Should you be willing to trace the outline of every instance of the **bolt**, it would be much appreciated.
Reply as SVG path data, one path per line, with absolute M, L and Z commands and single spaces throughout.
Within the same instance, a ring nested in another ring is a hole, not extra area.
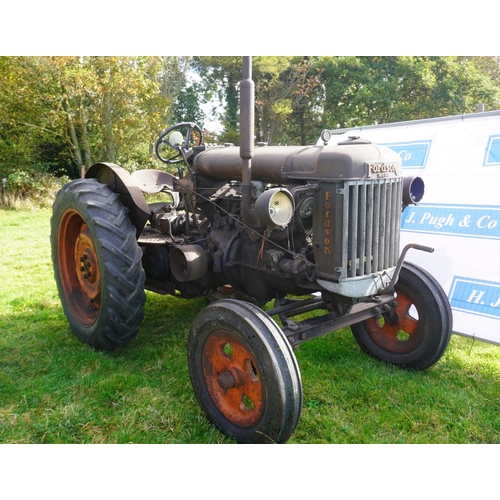
M 88 259 L 88 255 L 84 254 L 79 259 L 82 264 L 82 266 L 80 266 L 80 271 L 85 274 L 83 274 L 83 279 L 88 279 L 91 275 L 90 269 L 91 267 L 91 263 Z

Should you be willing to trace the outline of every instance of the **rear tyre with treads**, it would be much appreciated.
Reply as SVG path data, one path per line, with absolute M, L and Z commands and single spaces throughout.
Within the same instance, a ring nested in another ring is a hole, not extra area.
M 53 206 L 53 214 L 51 220 L 51 247 L 55 278 L 64 312 L 73 331 L 82 341 L 97 349 L 111 350 L 127 344 L 136 334 L 142 321 L 145 298 L 144 286 L 145 276 L 141 263 L 142 253 L 136 241 L 136 230 L 129 220 L 127 210 L 108 186 L 93 179 L 80 179 L 65 185 L 58 194 Z

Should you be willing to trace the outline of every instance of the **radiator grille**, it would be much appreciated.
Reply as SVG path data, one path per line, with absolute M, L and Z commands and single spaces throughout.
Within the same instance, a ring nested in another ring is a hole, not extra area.
M 395 266 L 399 256 L 400 225 L 402 204 L 402 178 L 383 179 L 356 181 L 348 181 L 344 183 L 343 218 L 342 225 L 343 229 L 342 250 L 342 277 L 346 278 L 366 275 L 384 270 Z

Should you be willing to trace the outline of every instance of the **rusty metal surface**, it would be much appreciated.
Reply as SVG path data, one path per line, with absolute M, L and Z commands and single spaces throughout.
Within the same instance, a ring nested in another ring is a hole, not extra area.
M 99 314 L 100 304 L 101 278 L 97 255 L 91 234 L 81 215 L 76 210 L 68 209 L 61 218 L 57 238 L 57 256 L 62 288 L 67 302 L 72 314 L 82 325 L 89 326 L 95 323 Z
M 129 217 L 136 230 L 138 237 L 150 215 L 150 210 L 140 188 L 138 187 L 136 182 L 128 172 L 120 166 L 110 163 L 101 162 L 93 165 L 86 174 L 86 178 L 95 178 L 104 184 L 108 185 L 112 191 L 120 195 L 120 200 L 129 211 Z
M 261 419 L 265 406 L 265 397 L 257 365 L 251 353 L 238 337 L 228 330 L 217 330 L 207 340 L 203 348 L 202 369 L 206 386 L 214 403 L 224 416 L 234 424 L 243 427 L 250 427 Z
M 283 327 L 283 331 L 292 346 L 296 346 L 303 342 L 360 322 L 387 313 L 397 305 L 392 294 L 377 297 L 369 301 L 353 305 L 351 312 L 342 316 L 337 316 L 331 313 L 297 322 L 289 320 Z M 294 311 L 287 311 L 285 316 L 289 318 L 294 316 Z
M 171 174 L 160 170 L 150 169 L 134 171 L 131 175 L 132 179 L 136 182 L 141 191 L 149 194 L 157 193 L 167 188 L 170 190 L 173 189 L 175 177 Z
M 373 176 L 374 166 L 386 169 L 391 176 L 401 175 L 401 160 L 398 155 L 388 148 L 371 144 L 354 144 L 350 145 L 302 146 L 265 146 L 255 148 L 253 157 L 251 170 L 252 180 L 275 183 L 321 180 L 339 180 L 362 179 Z M 242 167 L 238 147 L 219 147 L 209 149 L 197 155 L 194 159 L 193 163 L 198 173 L 211 179 L 228 180 L 242 180 Z
M 365 326 L 370 336 L 375 343 L 390 353 L 403 354 L 410 353 L 419 346 L 423 339 L 423 330 L 418 319 L 412 311 L 413 301 L 410 296 L 401 290 L 397 290 L 397 305 L 393 311 L 396 315 L 396 321 L 392 324 L 386 320 L 383 316 L 371 318 L 365 321 Z

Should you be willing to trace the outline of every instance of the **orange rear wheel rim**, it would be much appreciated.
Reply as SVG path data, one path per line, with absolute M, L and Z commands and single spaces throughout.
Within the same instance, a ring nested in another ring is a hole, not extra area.
M 101 276 L 98 257 L 90 230 L 80 214 L 74 210 L 67 210 L 61 218 L 58 231 L 57 246 L 58 264 L 61 284 L 67 303 L 71 310 L 72 316 L 80 323 L 85 326 L 90 326 L 95 323 L 99 314 L 101 290 Z

